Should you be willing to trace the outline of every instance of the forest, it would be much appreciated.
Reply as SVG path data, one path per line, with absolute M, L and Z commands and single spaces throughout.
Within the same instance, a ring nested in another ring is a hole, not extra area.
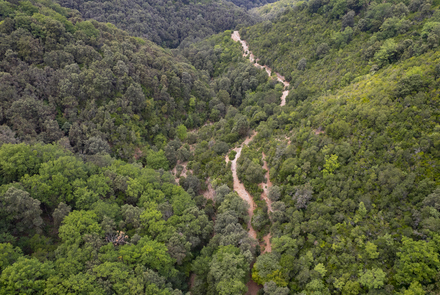
M 259 4 L 265 4 L 266 0 L 259 1 L 251 0 L 235 0 L 231 2 L 224 0 L 192 1 L 183 0 L 171 1 L 153 0 L 119 1 L 115 0 L 107 1 L 59 0 L 58 3 L 66 7 L 78 10 L 85 20 L 94 20 L 111 23 L 137 37 L 144 37 L 164 47 L 174 48 L 182 44 L 182 46 L 198 41 L 213 34 L 234 28 L 238 25 L 251 25 L 256 23 L 256 16 L 252 16 L 245 10 L 235 5 L 251 8 Z
M 362 1 L 355 0 L 265 1 L 160 1 L 128 2 L 100 1 L 0 0 L 0 294 L 151 294 L 268 295 L 369 294 L 432 295 L 440 293 L 440 2 L 426 0 Z M 240 43 L 232 40 L 233 30 L 248 46 L 257 60 L 251 59 Z M 287 93 L 285 106 L 281 97 Z

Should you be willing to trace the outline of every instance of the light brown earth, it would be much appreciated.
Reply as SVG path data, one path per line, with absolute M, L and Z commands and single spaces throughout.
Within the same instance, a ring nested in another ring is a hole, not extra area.
M 207 190 L 203 192 L 203 196 L 207 199 L 215 200 L 214 199 L 215 191 L 212 186 L 209 177 L 206 183 L 207 183 L 208 190 L 207 188 Z
M 250 205 L 249 212 L 250 220 L 253 215 L 253 211 L 256 206 L 251 196 L 246 191 L 243 184 L 239 182 L 236 171 L 236 161 L 240 156 L 242 147 L 234 149 L 237 153 L 235 160 L 232 163 L 232 168 L 234 183 L 234 189 L 242 199 L 246 201 Z M 243 39 L 242 41 L 238 31 L 233 31 L 231 38 L 235 41 L 241 43 L 244 52 L 243 55 L 245 57 L 249 55 L 249 59 L 258 68 L 266 70 L 267 74 L 271 77 L 272 73 L 272 69 L 266 65 L 262 65 L 258 63 L 259 59 L 256 59 L 253 53 L 249 50 L 249 46 Z M 266 202 L 269 212 L 272 212 L 272 203 L 268 197 L 268 188 L 272 186 L 269 175 L 269 168 L 265 159 L 265 155 L 263 152 L 263 168 L 266 169 L 266 178 L 267 182 L 259 185 L 263 188 L 262 199 Z M 275 72 L 276 79 L 284 85 L 284 90 L 282 94 L 280 106 L 284 106 L 286 103 L 286 98 L 290 92 L 287 89 L 290 85 L 281 74 Z M 247 284 L 248 290 L 247 294 L 254 295 L 258 293 L 258 290 L 263 288 L 250 279 Z M 261 253 L 271 252 L 271 235 L 270 233 L 263 238 L 263 243 L 264 251 Z M 256 237 L 256 233 L 249 222 L 248 226 L 250 235 L 255 238 Z M 255 134 L 244 141 L 243 145 L 247 145 L 252 139 Z M 229 160 L 228 155 L 226 159 L 227 163 Z M 288 144 L 290 144 L 290 140 L 288 140 Z
M 247 145 L 254 137 L 258 133 L 254 133 L 254 134 L 246 139 L 240 147 L 234 149 L 237 153 L 234 160 L 231 161 L 231 168 L 233 176 L 233 188 L 238 194 L 241 198 L 249 204 L 248 215 L 249 213 L 249 220 L 248 224 L 249 234 L 252 238 L 256 239 L 257 235 L 251 224 L 251 220 L 253 215 L 253 212 L 256 207 L 256 205 L 252 197 L 246 190 L 243 183 L 240 182 L 237 175 L 237 159 L 240 157 L 243 146 Z M 227 154 L 226 159 L 227 164 L 230 160 Z
M 233 188 L 243 200 L 249 204 L 248 215 L 249 213 L 248 231 L 249 235 L 256 240 L 257 235 L 256 231 L 252 228 L 251 222 L 256 205 L 251 195 L 246 190 L 243 184 L 239 180 L 237 174 L 237 159 L 240 157 L 243 146 L 248 145 L 257 133 L 254 133 L 243 142 L 241 146 L 234 149 L 237 153 L 234 160 L 230 161 L 228 154 L 226 157 L 226 163 L 231 162 L 231 168 L 233 176 Z M 249 51 L 249 47 L 245 40 L 241 40 L 241 39 L 238 31 L 233 31 L 231 38 L 235 41 L 241 43 L 244 52 L 243 55 L 245 57 L 249 55 L 249 59 L 258 68 L 266 70 L 267 74 L 271 77 L 272 72 L 271 68 L 266 65 L 262 65 L 258 64 L 259 59 L 256 59 L 252 52 Z M 263 188 L 263 192 L 261 196 L 265 201 L 268 207 L 269 212 L 272 212 L 272 203 L 268 197 L 268 188 L 272 186 L 269 176 L 269 169 L 266 161 L 265 160 L 265 155 L 263 152 L 263 168 L 267 170 L 266 175 L 267 182 L 259 185 Z M 289 93 L 287 89 L 290 85 L 281 74 L 275 73 L 277 80 L 283 84 L 285 89 L 282 94 L 280 106 L 284 106 L 286 103 L 286 98 Z M 262 287 L 250 279 L 247 283 L 248 291 L 245 295 L 256 295 Z M 264 247 L 264 251 L 261 253 L 271 252 L 270 233 L 263 238 L 263 243 L 259 245 Z M 202 194 L 208 199 L 213 199 L 215 192 L 208 179 L 208 190 Z M 191 275 L 190 284 L 192 286 L 195 277 Z M 186 162 L 185 164 L 184 169 L 181 175 L 186 175 Z M 176 174 L 176 168 L 172 171 Z
M 249 50 L 249 47 L 246 41 L 242 40 L 240 36 L 238 31 L 234 31 L 231 36 L 232 39 L 237 42 L 240 42 L 243 48 L 244 53 L 243 54 L 244 57 L 249 56 L 250 61 L 253 62 L 256 67 L 261 69 L 265 69 L 268 75 L 271 76 L 272 72 L 272 69 L 266 65 L 261 65 L 258 63 L 259 59 L 255 59 L 255 57 L 253 53 Z M 274 73 L 276 74 L 276 79 L 284 85 L 285 89 L 291 85 L 285 79 L 285 77 L 278 73 Z M 286 103 L 286 98 L 289 93 L 289 90 L 284 90 L 281 98 L 281 102 L 280 106 L 284 106 Z
M 272 202 L 268 197 L 268 190 L 272 185 L 271 181 L 270 180 L 269 169 L 266 161 L 265 160 L 266 156 L 263 152 L 263 167 L 266 171 L 265 178 L 266 176 L 267 183 L 261 183 L 260 186 L 263 190 L 263 192 L 261 196 L 265 201 L 267 205 L 268 209 L 269 212 L 273 212 L 272 207 Z
M 175 177 L 175 182 L 178 183 L 180 178 L 177 178 L 177 165 L 179 165 L 183 166 L 183 169 L 180 175 L 180 176 L 187 177 L 187 172 L 188 172 L 187 168 L 188 162 L 182 162 L 178 161 L 178 162 L 174 168 L 173 168 L 172 172 Z

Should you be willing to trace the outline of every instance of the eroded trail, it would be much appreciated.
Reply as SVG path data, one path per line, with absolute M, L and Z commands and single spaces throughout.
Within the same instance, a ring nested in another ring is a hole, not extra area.
M 231 168 L 233 176 L 233 187 L 240 197 L 249 204 L 248 215 L 249 213 L 249 220 L 248 224 L 249 234 L 252 238 L 256 239 L 257 235 L 256 231 L 252 227 L 251 223 L 253 212 L 256 207 L 256 205 L 252 197 L 246 190 L 243 183 L 240 182 L 237 175 L 237 161 L 241 154 L 243 146 L 247 145 L 254 137 L 256 134 L 255 132 L 253 135 L 247 138 L 239 148 L 234 149 L 237 153 L 234 160 L 231 161 Z M 230 161 L 228 156 L 226 156 L 226 160 L 227 164 Z
M 240 197 L 249 204 L 248 214 L 249 214 L 248 230 L 249 234 L 252 238 L 256 239 L 257 235 L 256 231 L 253 228 L 251 222 L 253 216 L 253 212 L 256 207 L 256 205 L 251 195 L 246 190 L 243 184 L 239 181 L 237 173 L 237 160 L 240 158 L 242 149 L 244 146 L 249 144 L 257 133 L 255 133 L 246 139 L 239 148 L 234 149 L 237 153 L 234 160 L 231 161 L 231 168 L 233 176 L 233 187 Z M 272 78 L 272 72 L 271 68 L 265 65 L 260 65 L 254 55 L 249 50 L 248 44 L 243 40 L 241 39 L 238 31 L 233 31 L 231 38 L 235 41 L 240 42 L 244 51 L 243 56 L 249 56 L 251 63 L 252 61 L 257 68 L 265 69 L 268 75 Z M 265 155 L 263 152 L 263 168 L 267 170 L 266 175 L 267 183 L 259 184 L 263 188 L 263 192 L 261 198 L 266 202 L 269 212 L 272 212 L 272 203 L 268 196 L 268 188 L 272 186 L 269 176 L 269 169 L 266 161 L 265 160 Z M 290 85 L 280 73 L 275 73 L 277 80 L 283 83 L 285 89 L 282 94 L 280 106 L 284 106 L 286 103 L 286 98 L 289 93 L 287 89 Z M 256 295 L 258 291 L 262 287 L 258 285 L 251 279 L 247 284 L 248 290 L 247 294 Z M 271 252 L 271 242 L 270 244 L 271 235 L 270 233 L 263 237 L 264 249 L 263 253 L 267 252 Z M 226 159 L 227 164 L 230 160 L 227 154 Z
M 256 59 L 254 55 L 249 49 L 249 47 L 246 41 L 242 40 L 240 36 L 238 31 L 234 31 L 231 36 L 232 39 L 237 42 L 240 42 L 242 46 L 244 51 L 243 56 L 245 57 L 249 55 L 249 58 L 251 62 L 255 62 L 254 65 L 258 68 L 265 69 L 269 76 L 271 76 L 272 72 L 271 68 L 266 65 L 261 65 L 258 63 L 259 59 L 258 58 Z M 280 106 L 284 106 L 286 103 L 286 98 L 289 93 L 289 90 L 285 90 L 289 87 L 290 83 L 285 80 L 285 77 L 278 73 L 274 73 L 276 74 L 276 79 L 282 83 L 283 84 L 285 89 L 282 94 Z
M 267 163 L 265 159 L 266 157 L 264 153 L 263 154 L 263 167 L 266 171 L 265 178 L 266 176 L 267 183 L 261 183 L 260 186 L 263 190 L 262 197 L 265 201 L 268 207 L 268 211 L 271 212 L 273 212 L 272 207 L 272 202 L 268 197 L 268 190 L 272 185 L 271 181 L 270 180 L 269 169 Z
M 251 222 L 253 216 L 253 212 L 256 207 L 256 205 L 252 197 L 246 190 L 243 183 L 240 182 L 237 175 L 237 161 L 241 154 L 242 149 L 244 146 L 249 144 L 257 133 L 255 133 L 244 141 L 240 147 L 234 149 L 237 153 L 235 157 L 231 162 L 231 168 L 233 176 L 233 188 L 238 194 L 241 198 L 249 204 L 248 215 L 249 213 L 248 232 L 252 238 L 257 239 L 257 233 L 253 228 Z M 255 282 L 251 278 L 246 285 L 248 289 L 246 295 L 257 295 L 258 292 L 262 287 Z M 226 158 L 227 164 L 230 160 L 228 154 Z

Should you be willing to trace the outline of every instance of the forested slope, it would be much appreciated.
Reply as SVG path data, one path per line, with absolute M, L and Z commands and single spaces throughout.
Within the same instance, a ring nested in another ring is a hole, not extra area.
M 440 288 L 439 239 L 439 140 L 439 39 L 438 4 L 415 1 L 410 2 L 357 4 L 351 1 L 312 1 L 286 13 L 275 20 L 240 30 L 260 64 L 268 64 L 291 80 L 292 89 L 286 107 L 277 110 L 257 127 L 258 134 L 243 155 L 243 162 L 263 164 L 262 154 L 266 154 L 273 188 L 269 192 L 274 212 L 268 214 L 271 218 L 272 252 L 258 256 L 252 274 L 254 281 L 264 285 L 265 294 L 437 294 Z M 255 109 L 246 115 L 251 118 L 262 109 Z M 260 180 L 256 178 L 248 187 L 256 186 Z M 246 171 L 242 181 L 249 179 Z
M 259 16 L 259 18 L 272 20 L 279 16 L 287 10 L 295 7 L 299 4 L 300 4 L 304 3 L 302 1 L 292 0 L 280 0 L 273 3 L 271 3 L 261 6 L 253 8 L 250 12 Z
M 176 57 L 149 41 L 133 37 L 109 24 L 83 20 L 74 12 L 50 2 L 1 2 L 1 80 L 0 195 L 0 262 L 0 292 L 7 294 L 180 294 L 187 291 L 191 271 L 204 271 L 194 287 L 213 293 L 245 293 L 251 263 L 259 252 L 257 242 L 251 238 L 243 227 L 248 222 L 247 205 L 228 186 L 231 173 L 222 156 L 249 131 L 249 122 L 231 103 L 238 107 L 247 91 L 273 92 L 276 84 L 269 80 L 264 71 L 256 69 L 242 58 L 240 46 L 230 39 L 231 32 L 216 36 L 198 49 L 189 47 L 190 54 L 209 55 L 214 63 L 192 66 L 182 57 Z M 223 124 L 228 120 L 225 132 L 216 134 L 221 140 L 212 143 L 213 133 L 189 133 L 186 129 L 200 127 L 206 119 Z M 193 160 L 189 168 L 193 171 L 175 183 L 175 177 L 167 171 L 178 163 Z M 201 196 L 207 177 L 216 180 L 215 204 Z M 110 154 L 133 164 L 111 158 Z M 236 79 L 247 72 L 245 79 Z
M 280 106 L 283 85 L 243 58 L 240 44 L 231 40 L 231 30 L 170 52 L 145 39 L 133 37 L 110 24 L 84 20 L 77 12 L 47 1 L 0 2 L 0 123 L 0 294 L 184 294 L 245 294 L 250 277 L 262 287 L 259 294 L 438 294 L 440 287 L 440 152 L 439 98 L 440 66 L 440 15 L 438 4 L 418 1 L 387 3 L 313 0 L 296 6 L 272 20 L 240 30 L 259 61 L 286 76 L 292 86 L 285 106 Z M 256 205 L 250 221 L 248 204 L 233 191 L 232 162 L 238 149 L 241 153 L 234 170 Z M 262 236 L 272 237 L 269 252 L 261 254 Z M 261 198 L 265 184 L 271 204 Z M 248 235 L 249 221 L 259 241 Z M 253 141 L 242 141 L 254 133 Z
M 301 99 L 345 86 L 357 77 L 382 68 L 391 63 L 417 56 L 437 47 L 438 36 L 434 28 L 439 19 L 438 11 L 431 4 L 420 1 L 387 3 L 372 2 L 369 6 L 357 1 L 327 1 L 315 0 L 285 11 L 283 15 L 272 21 L 267 21 L 241 31 L 242 37 L 249 42 L 250 48 L 260 60 L 285 76 L 296 90 L 296 97 Z
M 246 9 L 251 9 L 257 7 L 262 6 L 266 4 L 276 2 L 276 0 L 227 0 L 229 1 L 240 7 L 242 7 Z
M 135 36 L 144 37 L 162 46 L 174 48 L 181 44 L 185 39 L 189 42 L 202 39 L 216 33 L 235 28 L 238 24 L 251 25 L 255 23 L 254 17 L 230 2 L 221 0 L 197 1 L 185 1 L 181 0 L 173 1 L 151 0 L 100 1 L 94 0 L 89 1 L 77 0 L 71 1 L 59 0 L 60 5 L 70 8 L 77 9 L 84 19 L 93 19 L 98 21 L 111 23 Z M 253 5 L 252 1 L 241 2 L 244 6 Z
M 154 143 L 159 149 L 163 148 L 167 139 L 176 137 L 176 129 L 193 112 L 191 126 L 201 126 L 206 119 L 205 115 L 210 100 L 215 94 L 208 85 L 209 76 L 196 70 L 193 66 L 173 56 L 168 52 L 149 41 L 133 37 L 109 24 L 105 24 L 94 21 L 84 21 L 72 10 L 68 10 L 50 2 L 46 4 L 25 2 L 15 5 L 8 2 L 1 2 L 2 7 L 0 45 L 0 82 L 1 123 L 10 126 L 20 139 L 30 142 L 38 140 L 48 143 L 60 140 L 73 148 L 74 152 L 92 154 L 100 152 L 111 152 L 121 158 L 128 159 L 146 156 L 145 143 Z M 5 136 L 12 134 L 6 128 L 2 131 Z

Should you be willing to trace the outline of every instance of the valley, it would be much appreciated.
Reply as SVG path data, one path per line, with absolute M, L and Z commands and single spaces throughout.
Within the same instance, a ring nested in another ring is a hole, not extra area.
M 302 295 L 359 294 L 436 295 L 440 288 L 440 1 L 416 0 L 377 1 L 319 0 L 301 1 L 287 0 L 127 1 L 75 0 L 0 0 L 0 294 L 113 294 Z

